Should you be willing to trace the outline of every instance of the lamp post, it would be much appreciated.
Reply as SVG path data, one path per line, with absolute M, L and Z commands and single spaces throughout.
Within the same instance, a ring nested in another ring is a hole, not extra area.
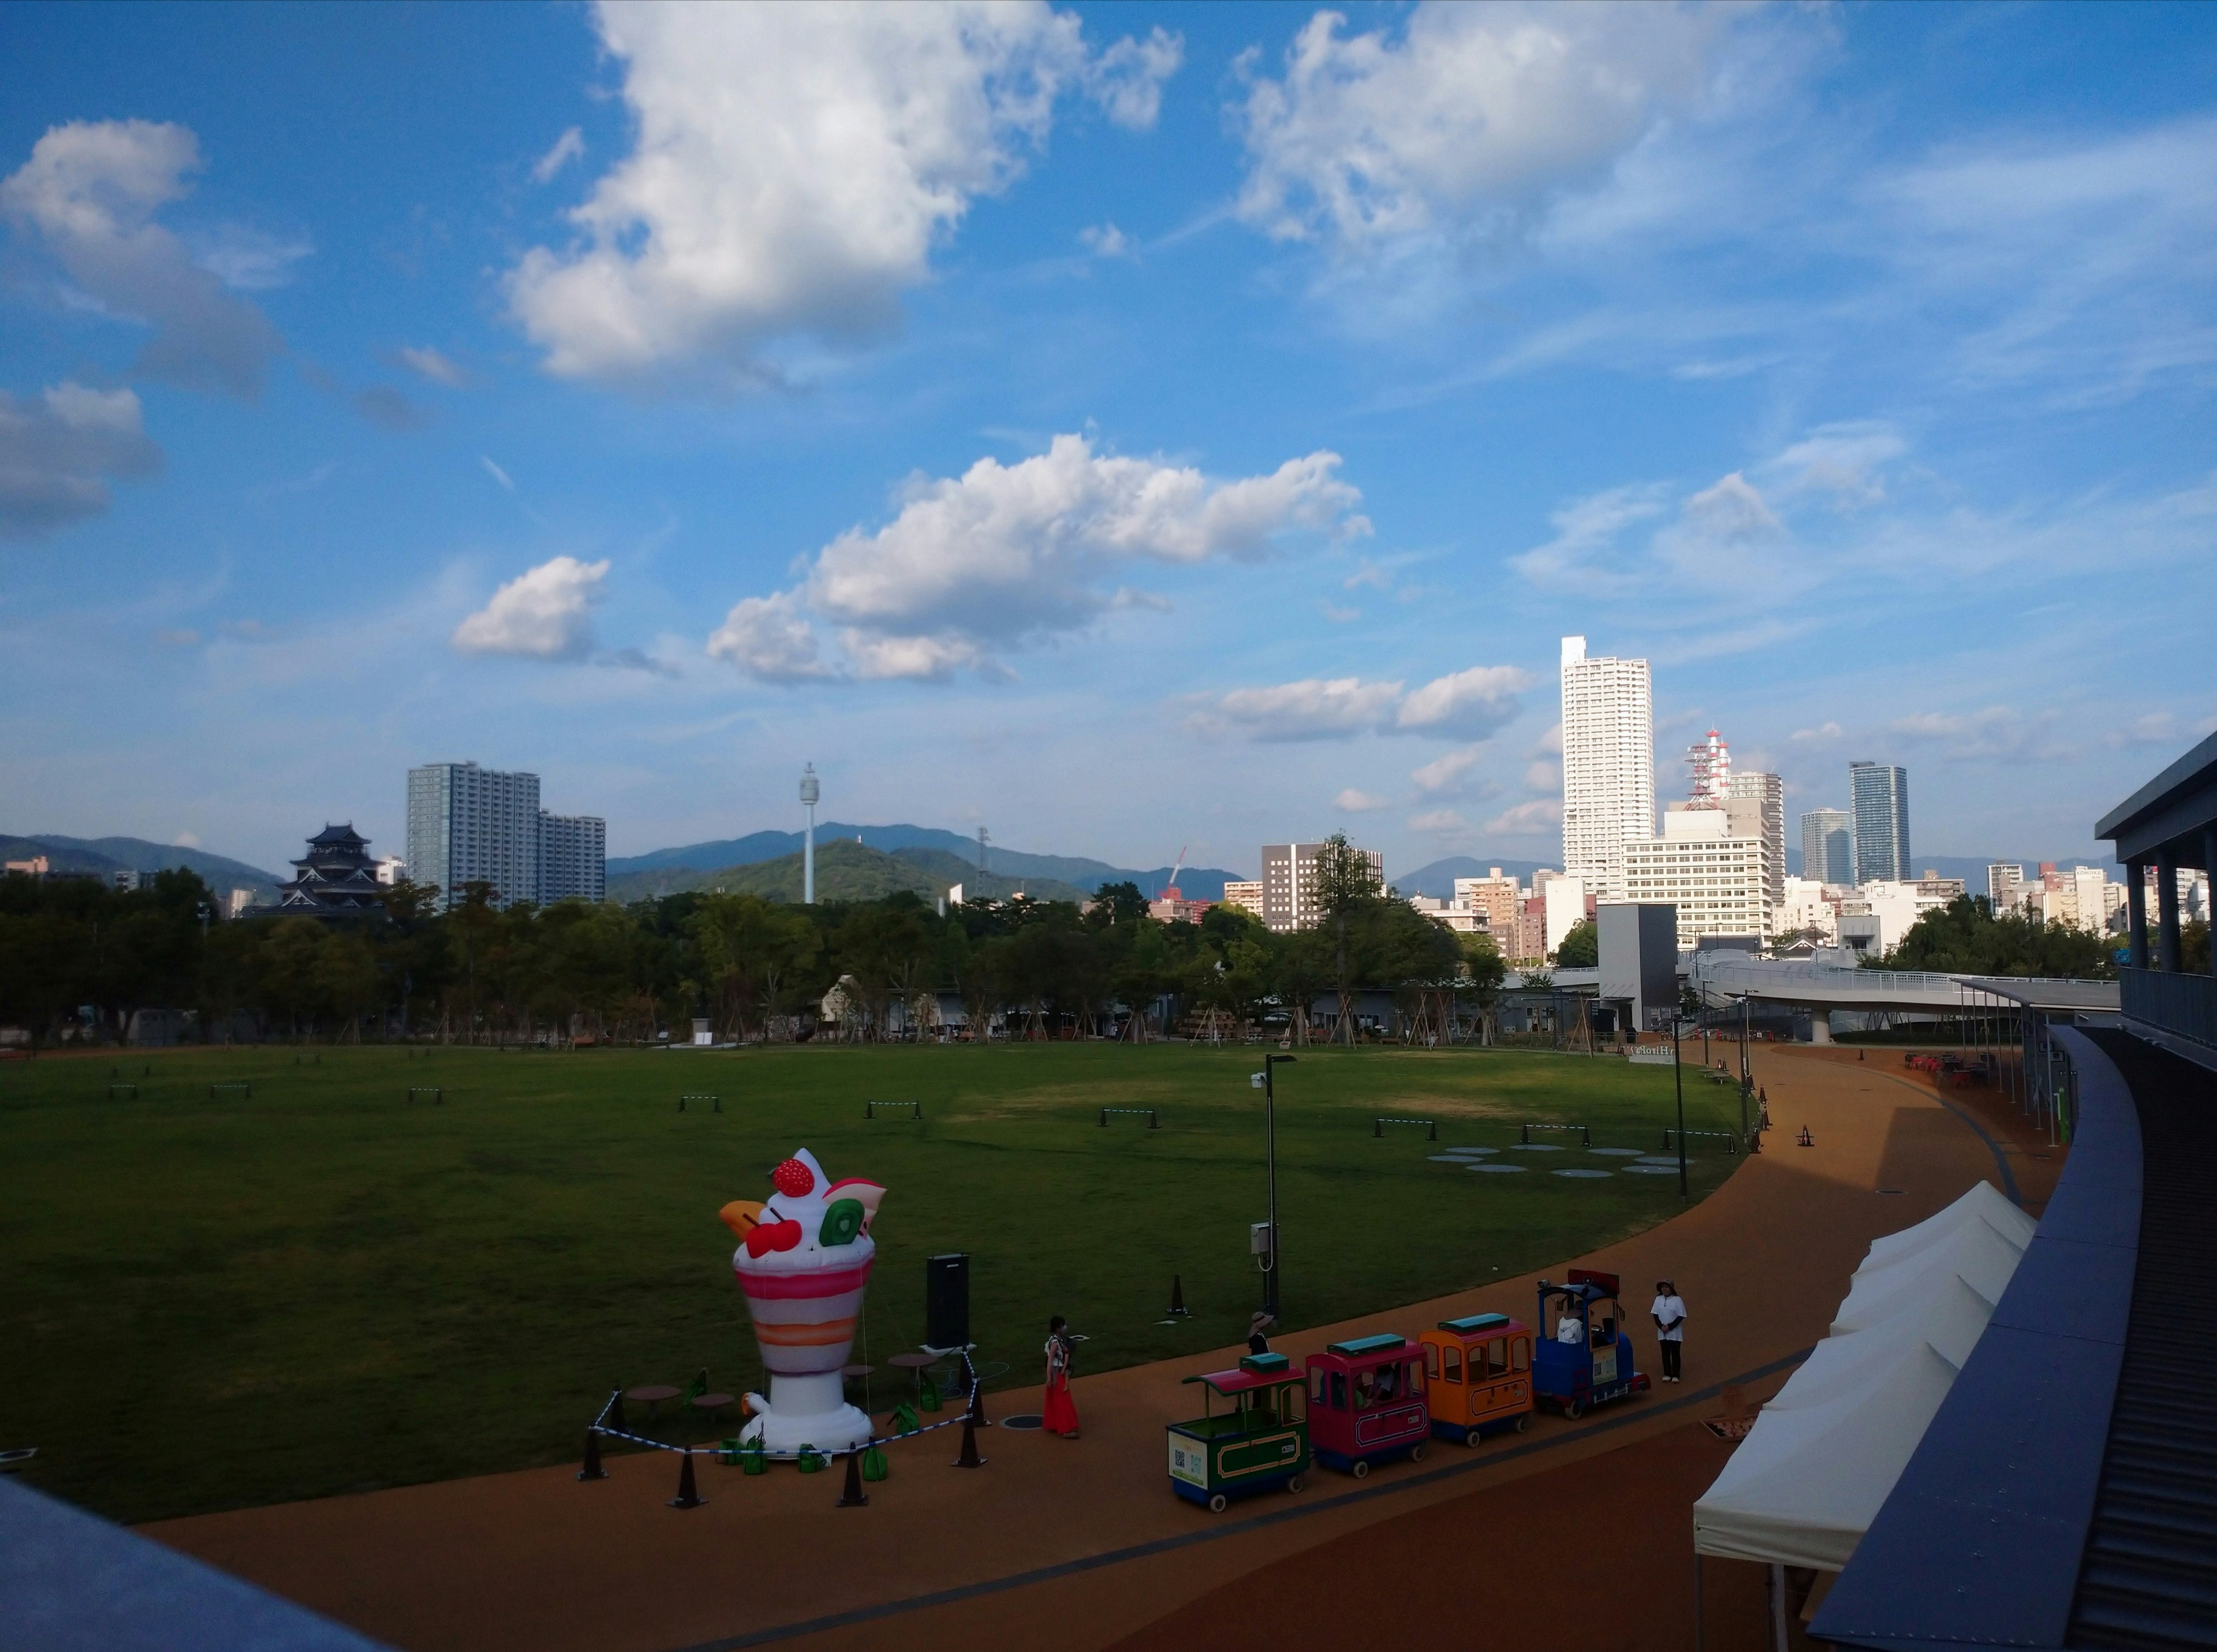
M 1741 1023 L 1739 1047 L 1740 1076 L 1739 1088 L 1741 1134 L 1742 1148 L 1745 1147 L 1748 1129 L 1747 1115 L 1747 1104 L 1751 1086 L 1751 1078 L 1748 1045 L 1751 999 L 1744 993 L 1740 995 Z
M 1689 1199 L 1680 1049 L 1682 1041 L 1680 1008 L 1674 1005 L 1670 1012 L 1673 1045 L 1674 1090 L 1677 1100 L 1678 1175 L 1682 1203 Z
M 1264 1310 L 1275 1322 L 1280 1312 L 1280 1241 L 1275 1161 L 1275 1065 L 1294 1062 L 1297 1058 L 1291 1055 L 1266 1054 L 1264 1071 L 1259 1075 L 1266 1098 L 1266 1166 L 1269 1191 L 1269 1266 L 1265 1273 Z

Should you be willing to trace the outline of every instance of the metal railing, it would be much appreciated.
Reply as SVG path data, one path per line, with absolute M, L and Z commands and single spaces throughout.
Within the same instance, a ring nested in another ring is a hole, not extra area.
M 2121 1005 L 2124 1016 L 2206 1046 L 2217 1048 L 2217 975 L 2171 972 L 2127 968 L 2121 970 Z

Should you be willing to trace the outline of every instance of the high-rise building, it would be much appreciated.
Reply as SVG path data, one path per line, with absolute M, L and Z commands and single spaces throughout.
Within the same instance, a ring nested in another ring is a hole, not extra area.
M 497 905 L 568 899 L 602 900 L 605 892 L 605 823 L 597 817 L 551 815 L 540 807 L 540 778 L 534 774 L 492 770 L 468 763 L 423 764 L 409 771 L 406 864 L 413 882 L 438 886 L 442 909 L 458 904 L 468 882 L 490 883 Z
M 1874 882 L 1897 882 L 1908 878 L 1911 858 L 1906 769 L 1858 759 L 1849 764 L 1850 807 L 1853 816 L 1854 882 L 1858 885 Z
M 1724 805 L 1730 838 L 1759 838 L 1764 845 L 1767 903 L 1774 909 L 1783 904 L 1786 867 L 1782 778 L 1775 774 L 1755 770 L 1739 770 L 1730 773 Z
M 1325 846 L 1322 842 L 1266 845 L 1262 847 L 1263 922 L 1273 931 L 1286 932 L 1313 927 L 1320 919 L 1316 888 L 1318 865 Z M 1379 886 L 1383 887 L 1383 859 L 1381 851 L 1357 848 L 1354 852 L 1366 859 Z
M 1998 863 L 1989 864 L 1986 869 L 1987 896 L 1992 911 L 1998 915 L 2022 906 L 2022 891 L 2026 884 L 2023 866 L 2020 863 Z
M 1651 675 L 1647 660 L 1587 657 L 1584 637 L 1565 637 L 1560 641 L 1563 766 L 1563 843 L 1565 872 L 1604 901 L 1624 899 L 1626 841 L 1653 836 L 1655 807 Z
M 1259 919 L 1264 916 L 1263 883 L 1259 880 L 1226 880 L 1223 887 L 1223 903 L 1245 911 Z
M 1492 867 L 1485 878 L 1458 877 L 1453 882 L 1454 904 L 1485 913 L 1489 931 L 1498 938 L 1514 931 L 1522 893 L 1516 878 L 1504 875 L 1499 867 Z
M 1780 900 L 1769 898 L 1769 847 L 1761 836 L 1732 833 L 1725 811 L 1689 803 L 1671 805 L 1664 815 L 1663 836 L 1633 840 L 1626 845 L 1627 898 L 1633 903 L 1667 903 L 1676 906 L 1677 944 L 1682 950 L 1691 949 L 1704 936 L 1761 937 L 1770 932 L 1772 913 L 1782 906 L 1782 879 Z
M 1847 810 L 1823 807 L 1800 816 L 1804 878 L 1823 884 L 1843 887 L 1855 883 L 1853 846 L 1854 815 Z

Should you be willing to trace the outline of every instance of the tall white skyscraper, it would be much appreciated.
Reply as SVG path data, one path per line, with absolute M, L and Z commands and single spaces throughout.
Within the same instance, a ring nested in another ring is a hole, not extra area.
M 1563 778 L 1564 789 L 1562 831 L 1565 871 L 1603 900 L 1622 900 L 1626 888 L 1624 844 L 1630 839 L 1652 838 L 1656 832 L 1651 677 L 1647 660 L 1587 657 L 1584 637 L 1565 637 L 1561 643 Z
M 599 901 L 605 894 L 605 825 L 599 817 L 553 815 L 540 807 L 540 779 L 535 774 L 491 770 L 469 763 L 424 764 L 409 770 L 406 866 L 411 881 L 439 887 L 442 910 L 460 902 L 468 882 L 491 884 L 498 905 L 528 901 L 541 904 L 571 898 Z

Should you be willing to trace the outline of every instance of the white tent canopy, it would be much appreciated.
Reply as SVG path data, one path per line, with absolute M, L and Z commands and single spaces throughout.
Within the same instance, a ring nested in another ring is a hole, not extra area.
M 1894 1485 L 2000 1299 L 2037 1224 L 1986 1182 L 1924 1222 L 1874 1241 L 1825 1340 L 1770 1402 L 1693 1513 L 1697 1553 L 1834 1571 L 1842 1569 Z

